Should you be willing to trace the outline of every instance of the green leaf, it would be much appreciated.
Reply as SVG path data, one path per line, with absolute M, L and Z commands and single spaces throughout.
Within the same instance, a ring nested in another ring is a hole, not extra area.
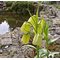
M 36 17 L 35 21 L 36 19 L 36 24 L 38 24 L 38 8 L 36 14 L 36 15 L 35 19 Z
M 30 32 L 30 24 L 26 22 L 24 22 L 20 29 L 21 29 L 21 31 L 25 33 Z
M 60 37 L 56 37 L 58 38 L 55 38 L 51 40 L 48 41 L 48 44 L 51 44 L 58 40 Z
M 48 49 L 41 48 L 40 50 L 39 48 L 39 57 L 42 58 L 47 58 L 47 55 L 50 53 L 46 50 Z
M 35 26 L 36 19 L 35 21 L 35 19 L 36 15 L 34 15 L 30 17 L 28 21 L 29 22 L 33 25 Z
M 37 28 L 38 32 L 38 33 L 42 33 L 44 29 L 45 25 L 45 23 L 46 23 L 44 19 L 42 19 L 42 20 L 38 22 L 38 30 Z
M 44 32 L 47 37 L 48 34 L 48 25 L 46 23 L 45 26 Z
M 30 22 L 36 32 L 36 28 L 37 22 L 36 15 L 34 15 L 30 17 L 28 21 L 29 22 Z
M 42 35 L 38 34 L 36 34 L 33 39 L 33 43 L 32 41 L 33 44 L 38 46 L 41 47 L 42 43 Z
M 45 40 L 48 40 L 48 26 L 46 22 L 44 30 L 44 36 Z
M 22 40 L 23 44 L 27 44 L 29 42 L 30 36 L 29 34 L 24 34 L 22 38 Z

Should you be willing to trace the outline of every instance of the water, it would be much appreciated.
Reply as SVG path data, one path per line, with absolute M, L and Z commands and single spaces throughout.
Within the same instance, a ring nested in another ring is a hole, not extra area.
M 20 27 L 21 26 L 23 22 L 18 20 L 10 20 L 6 19 L 8 20 L 2 20 L 2 23 L 0 20 L 0 35 L 5 34 L 7 32 L 9 32 L 13 30 L 17 27 Z
M 17 16 L 18 15 L 11 15 L 7 14 L 9 15 L 5 14 L 7 15 L 0 15 L 0 35 L 7 33 L 5 32 L 10 32 L 10 31 L 15 29 L 17 27 L 21 27 L 21 26 L 26 18 L 25 19 Z

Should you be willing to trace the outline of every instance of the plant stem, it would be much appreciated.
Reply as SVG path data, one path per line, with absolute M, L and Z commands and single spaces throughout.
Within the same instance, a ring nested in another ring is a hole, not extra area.
M 48 53 L 48 42 L 46 40 L 46 47 Z M 48 55 L 47 53 L 47 57 L 48 59 Z
M 39 58 L 39 47 L 37 45 L 37 50 L 36 48 L 37 54 L 37 58 Z

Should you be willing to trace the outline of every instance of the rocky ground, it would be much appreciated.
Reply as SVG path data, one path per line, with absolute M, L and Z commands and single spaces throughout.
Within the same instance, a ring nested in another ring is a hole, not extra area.
M 28 46 L 23 44 L 21 41 L 22 33 L 20 31 L 20 27 L 16 27 L 18 28 L 14 29 L 14 31 L 6 33 L 7 34 L 1 35 L 0 36 L 0 58 L 29 58 L 27 57 L 31 58 L 35 56 L 35 50 L 33 48 L 29 47 Z M 46 5 L 42 5 L 43 8 L 41 12 L 40 10 L 39 17 L 40 20 L 41 16 L 44 16 L 45 19 L 49 25 L 50 26 L 49 31 L 49 38 L 52 39 L 58 38 L 56 42 L 53 44 L 49 46 L 49 50 L 52 51 L 60 52 L 60 11 L 53 6 L 49 5 L 51 6 Z M 60 56 L 60 55 L 58 56 L 59 58 Z
M 21 41 L 21 37 L 22 33 L 20 31 L 20 27 L 17 27 L 14 31 L 7 33 L 1 36 L 0 37 L 0 58 L 22 58 L 26 57 L 24 58 L 32 57 L 30 58 L 34 57 L 34 53 L 35 53 L 33 48 L 29 48 L 27 45 L 23 45 Z

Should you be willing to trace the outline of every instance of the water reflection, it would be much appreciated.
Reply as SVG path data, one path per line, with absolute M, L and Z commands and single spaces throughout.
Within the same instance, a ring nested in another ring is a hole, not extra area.
M 0 26 L 0 34 L 5 34 L 5 33 L 10 31 L 9 27 L 9 23 L 8 25 L 7 21 L 5 21 L 1 23 Z
M 1 15 L 0 16 L 0 34 L 5 34 L 7 32 L 12 31 L 17 27 L 21 27 L 21 26 L 25 20 L 28 20 L 29 16 L 23 16 L 16 14 L 12 14 L 7 12 Z

